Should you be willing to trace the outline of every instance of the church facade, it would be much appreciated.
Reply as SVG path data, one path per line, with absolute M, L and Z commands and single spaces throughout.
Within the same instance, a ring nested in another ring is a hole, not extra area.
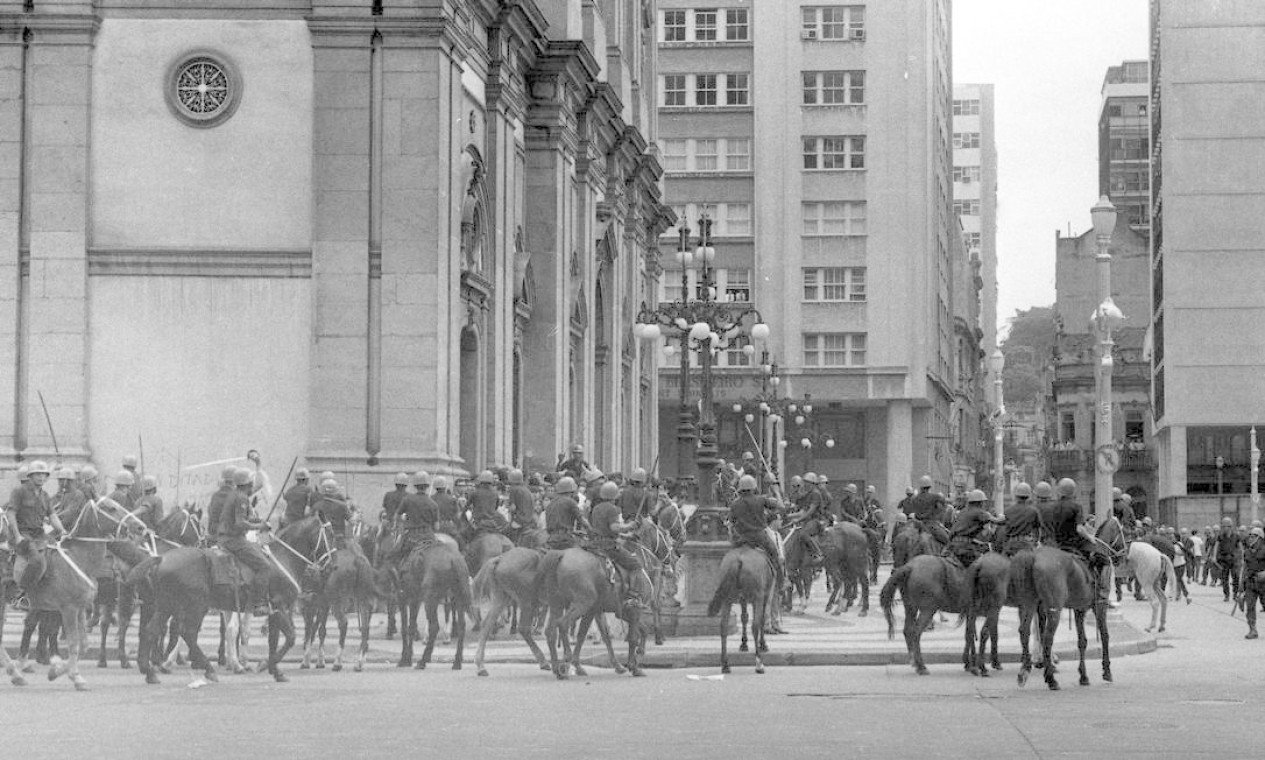
M 656 447 L 655 373 L 629 330 L 641 301 L 653 302 L 659 273 L 654 242 L 674 217 L 662 203 L 655 140 L 653 14 L 639 0 L 181 0 L 0 0 L 0 468 L 35 458 L 94 464 L 109 474 L 124 454 L 141 453 L 166 494 L 202 495 L 220 468 L 209 464 L 259 449 L 277 486 L 293 458 L 367 494 L 403 469 L 461 476 L 499 463 L 546 469 L 573 441 L 586 445 L 589 460 L 609 470 L 647 463 Z

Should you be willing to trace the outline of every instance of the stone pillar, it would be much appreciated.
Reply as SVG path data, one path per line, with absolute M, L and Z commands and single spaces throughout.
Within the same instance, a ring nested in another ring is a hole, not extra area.
M 897 506 L 904 497 L 904 487 L 911 485 L 921 473 L 915 475 L 913 470 L 912 415 L 912 403 L 907 399 L 894 399 L 887 402 L 886 410 L 886 427 L 885 432 L 886 450 L 885 517 L 889 530 L 889 543 L 891 530 L 895 523 L 895 514 Z
M 95 18 L 86 14 L 88 3 L 82 3 L 85 14 L 71 17 L 32 16 L 27 60 L 26 159 L 24 186 L 29 253 L 25 330 L 25 384 L 25 397 L 17 400 L 24 407 L 25 429 L 17 432 L 20 441 L 24 435 L 25 458 L 55 458 L 53 442 L 38 395 L 44 395 L 63 459 L 82 460 L 88 458 L 87 423 L 87 267 L 88 133 Z
M 0 462 L 10 467 L 17 452 L 18 424 L 21 416 L 16 413 L 20 348 L 20 254 L 24 243 L 22 231 L 23 185 L 25 154 L 23 146 L 25 66 L 29 53 L 29 37 L 21 27 L 10 27 L 0 31 L 0 251 L 5 252 L 0 258 Z

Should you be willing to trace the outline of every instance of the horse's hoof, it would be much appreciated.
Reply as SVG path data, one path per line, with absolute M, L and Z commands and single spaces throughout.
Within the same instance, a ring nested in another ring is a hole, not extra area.
M 996 671 L 1000 671 L 1004 669 L 1000 662 L 993 662 L 991 665 L 992 669 Z
M 745 643 L 741 644 L 740 643 L 739 650 L 741 652 L 748 652 L 749 650 L 749 645 Z
M 644 671 L 638 666 L 628 668 L 630 673 L 633 677 L 645 677 L 646 675 Z
M 929 675 L 928 669 L 924 666 L 916 666 L 916 673 L 921 676 Z
M 1089 686 L 1090 682 L 1087 676 L 1080 676 L 1078 683 L 1081 686 Z
M 289 680 L 285 674 L 278 671 L 279 672 L 274 673 L 274 678 L 275 682 L 280 683 L 287 683 Z
M 397 662 L 396 667 L 399 668 L 407 668 L 411 666 L 411 661 L 407 659 L 402 659 Z
M 170 675 L 172 670 L 165 665 L 160 665 L 156 667 L 160 673 L 166 675 Z
M 1020 671 L 1017 675 L 1017 681 L 1019 686 L 1022 687 L 1026 686 L 1030 672 L 1025 669 Z
M 1148 626 L 1143 629 L 1148 633 L 1153 631 L 1154 627 L 1152 626 Z
M 987 667 L 980 667 L 975 674 L 982 678 L 986 678 L 991 677 Z
M 362 663 L 358 663 L 354 666 L 353 671 L 358 673 L 363 672 L 364 667 Z
M 323 662 L 319 662 L 315 665 L 316 669 L 325 669 L 325 663 Z
M 183 654 L 178 654 L 176 658 L 176 666 L 183 666 L 187 664 L 187 661 Z
M 311 669 L 311 665 L 309 663 L 305 662 L 301 662 L 300 666 L 299 667 L 300 670 L 306 670 Z
M 426 667 L 426 661 L 420 660 L 414 665 L 414 669 L 419 670 L 424 670 Z
M 1060 690 L 1060 686 L 1057 681 L 1051 679 L 1047 681 L 1047 685 L 1050 690 Z
M 727 674 L 731 673 L 731 669 L 728 664 L 724 664 L 721 668 L 721 674 Z
M 625 667 L 618 663 L 614 663 L 614 671 L 616 675 L 623 675 L 625 671 Z
M 765 674 L 765 669 L 763 664 L 756 665 L 755 672 L 757 674 Z
M 343 667 L 341 663 L 337 663 L 332 666 L 333 673 L 334 672 L 341 672 L 342 668 Z
M 559 671 L 555 671 L 555 676 L 557 680 L 563 681 L 569 679 L 569 675 L 564 672 Z
M 97 663 L 97 667 L 100 669 L 108 669 L 108 662 L 105 660 L 99 660 Z
M 232 673 L 235 675 L 242 675 L 247 673 L 247 669 L 239 665 L 232 667 Z
M 552 670 L 551 666 L 546 663 L 542 662 L 539 664 L 539 668 L 544 671 L 548 671 Z
M 656 635 L 654 640 L 655 646 L 661 646 L 665 643 L 664 638 L 660 635 Z
M 204 677 L 206 681 L 213 683 L 218 683 L 219 681 L 218 677 L 214 669 L 208 667 L 204 672 Z
M 120 661 L 120 668 L 125 670 L 129 670 L 133 667 L 130 662 L 126 660 Z
M 1161 625 L 1158 629 L 1157 633 L 1164 633 L 1166 629 L 1165 626 Z
M 489 677 L 489 672 L 484 668 L 480 668 L 476 674 L 480 677 Z
M 1103 681 L 1109 683 L 1113 682 L 1113 677 L 1110 669 L 1104 669 L 1102 675 Z
M 11 674 L 11 685 L 20 687 L 27 685 L 27 681 L 22 675 L 18 673 Z
M 21 667 L 21 672 L 29 674 L 35 672 L 35 665 L 28 661 L 23 663 Z
M 868 615 L 868 610 L 864 609 L 861 609 L 858 613 L 858 617 L 867 617 Z

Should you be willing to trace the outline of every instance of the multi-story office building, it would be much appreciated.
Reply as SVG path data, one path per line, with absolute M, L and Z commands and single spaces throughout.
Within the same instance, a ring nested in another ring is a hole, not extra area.
M 762 3 L 721 0 L 704 4 L 659 3 L 659 124 L 668 202 L 693 229 L 703 213 L 712 218 L 720 291 L 734 300 L 754 302 L 773 330 L 767 346 L 783 377 L 779 392 L 796 397 L 811 395 L 812 414 L 789 418 L 778 436 L 787 441 L 782 458 L 787 472 L 820 471 L 839 483 L 875 484 L 882 499 L 894 504 L 910 481 L 929 471 L 942 491 L 949 493 L 954 469 L 951 422 L 954 393 L 953 245 L 961 229 L 953 214 L 950 19 L 948 1 Z M 734 350 L 719 357 L 716 398 L 722 456 L 733 458 L 754 447 L 734 406 L 761 390 L 759 360 Z M 679 438 L 672 435 L 698 398 L 691 393 L 681 405 L 679 362 L 665 357 L 660 368 L 661 473 L 675 474 L 689 458 L 688 423 Z M 662 236 L 664 298 L 680 296 L 680 275 L 673 260 L 677 229 Z
M 982 285 L 979 319 L 982 336 L 981 349 L 989 357 L 997 346 L 997 248 L 996 243 L 997 221 L 997 158 L 994 121 L 994 89 L 992 84 L 959 84 L 954 87 L 953 114 L 953 192 L 954 209 L 962 223 L 968 257 L 979 260 Z M 986 383 L 990 388 L 993 380 L 991 369 L 985 361 Z
M 430 2 L 362 0 L 0 1 L 0 430 L 0 458 L 9 470 L 22 457 L 94 462 L 106 473 L 141 446 L 166 492 L 183 479 L 185 496 L 212 490 L 217 467 L 189 470 L 187 466 L 260 450 L 278 485 L 292 457 L 334 473 L 362 499 L 402 469 L 463 475 L 502 462 L 549 468 L 571 443 L 586 444 L 590 461 L 622 469 L 653 458 L 655 379 L 651 364 L 625 328 L 640 301 L 653 301 L 657 240 L 672 214 L 661 202 L 654 142 L 655 43 L 638 0 L 554 0 Z
M 1265 60 L 1254 54 L 1265 31 L 1265 3 L 1192 3 L 1179 0 L 1154 0 L 1151 5 L 1152 246 L 1152 396 L 1155 416 L 1161 518 L 1187 525 L 1203 525 L 1227 514 L 1240 523 L 1250 520 L 1250 427 L 1265 423 L 1265 299 L 1260 296 L 1265 277 L 1265 228 L 1261 223 L 1265 196 L 1265 96 Z
M 1149 234 L 1150 217 L 1149 168 L 1150 157 L 1149 80 L 1149 66 L 1145 60 L 1132 60 L 1108 68 L 1103 84 L 1098 126 L 1099 142 L 1099 196 L 1108 196 L 1120 213 L 1120 220 L 1142 234 Z

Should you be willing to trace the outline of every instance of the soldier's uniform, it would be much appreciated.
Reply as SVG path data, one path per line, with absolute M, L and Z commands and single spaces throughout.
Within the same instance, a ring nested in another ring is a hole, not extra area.
M 753 476 L 742 476 L 752 480 L 729 505 L 732 530 L 732 542 L 734 546 L 748 545 L 757 547 L 764 550 L 780 579 L 782 571 L 778 548 L 768 530 L 770 509 L 776 509 L 777 503 L 754 492 L 755 485 Z
M 621 514 L 621 518 L 625 521 L 632 521 L 641 519 L 649 514 L 652 498 L 647 489 L 638 484 L 632 484 L 623 488 L 616 502 Z
M 1243 571 L 1242 582 L 1244 591 L 1243 604 L 1249 631 L 1245 638 L 1252 639 L 1258 638 L 1256 627 L 1257 607 L 1260 599 L 1265 596 L 1265 584 L 1256 579 L 1258 574 L 1265 572 L 1265 530 L 1254 526 L 1250 531 L 1243 552 Z
M 338 548 L 344 548 L 347 544 L 347 531 L 348 523 L 351 517 L 351 510 L 347 501 L 338 498 L 336 485 L 322 496 L 313 506 L 313 512 L 318 516 L 322 523 L 329 525 L 332 533 L 335 544 Z
M 635 602 L 639 595 L 636 590 L 641 585 L 638 579 L 642 572 L 643 567 L 639 559 L 619 545 L 616 526 L 621 522 L 619 508 L 610 499 L 600 499 L 593 507 L 590 519 L 591 529 L 586 547 L 595 552 L 608 558 L 630 576 L 625 586 L 626 602 Z
M 498 494 L 491 485 L 491 480 L 480 474 L 479 483 L 469 497 L 468 501 L 471 512 L 471 523 L 476 532 L 487 532 L 504 533 L 508 523 L 498 510 L 499 502 Z
M 437 532 L 445 533 L 459 540 L 461 529 L 461 507 L 456 497 L 446 489 L 446 484 L 442 486 L 437 478 L 436 483 L 436 492 L 433 498 L 437 508 L 438 520 L 436 527 Z
M 950 538 L 945 553 L 956 558 L 964 567 L 968 567 L 985 552 L 986 548 L 979 539 L 981 532 L 993 521 L 991 515 L 983 505 L 985 500 L 983 492 L 977 489 L 971 492 L 966 505 L 958 514 L 949 532 Z
M 394 525 L 400 507 L 407 492 L 407 477 L 402 472 L 395 480 L 395 490 L 388 492 L 384 495 L 382 503 L 383 521 L 389 525 Z
M 536 527 L 535 502 L 533 495 L 528 487 L 519 481 L 510 485 L 507 493 L 511 515 L 511 526 L 520 531 L 525 530 L 530 530 Z
M 208 529 L 207 534 L 209 540 L 218 541 L 218 534 L 222 520 L 222 510 L 236 491 L 232 482 L 232 467 L 222 474 L 222 481 L 219 489 L 212 494 L 208 503 L 207 510 Z
M 78 516 L 83 507 L 87 503 L 88 497 L 82 489 L 61 478 L 63 484 L 61 490 L 52 498 L 50 506 L 53 511 L 61 520 L 63 524 L 72 523 Z
M 310 509 L 317 496 L 316 490 L 312 488 L 307 477 L 297 477 L 295 485 L 286 490 L 282 497 L 285 503 L 285 510 L 280 520 L 280 526 L 283 527 L 301 520 L 308 515 Z
M 1005 523 L 1002 529 L 1002 551 L 1007 556 L 1013 556 L 1022 551 L 1035 549 L 1040 533 L 1040 522 L 1038 510 L 1027 498 L 1016 499 L 1014 504 L 1006 510 Z
M 262 527 L 262 523 L 251 518 L 249 496 L 245 490 L 239 488 L 229 493 L 220 511 L 220 522 L 218 528 L 219 546 L 254 571 L 252 594 L 255 603 L 265 603 L 268 599 L 268 585 L 271 572 L 271 563 L 260 547 L 246 539 L 247 532 Z M 235 477 L 234 483 L 246 486 L 250 484 L 248 471 L 239 470 L 238 474 L 245 474 L 242 478 Z
M 401 529 L 400 540 L 391 555 L 386 558 L 389 563 L 396 564 L 410 556 L 417 547 L 428 545 L 435 541 L 435 531 L 439 518 L 439 509 L 436 503 L 423 491 L 411 493 L 406 493 L 401 500 L 396 516 L 397 524 Z
M 915 519 L 942 544 L 948 544 L 949 536 L 944 523 L 947 507 L 943 497 L 930 491 L 930 486 L 924 486 L 905 506 L 906 513 L 911 519 Z
M 130 512 L 139 519 L 152 531 L 156 531 L 164 515 L 164 506 L 161 498 L 157 494 L 155 485 L 153 489 L 146 489 L 143 495 Z
M 546 544 L 549 549 L 567 549 L 576 545 L 575 532 L 577 528 L 583 527 L 585 521 L 578 504 L 569 491 L 556 494 L 545 509 L 545 520 L 548 536 Z

